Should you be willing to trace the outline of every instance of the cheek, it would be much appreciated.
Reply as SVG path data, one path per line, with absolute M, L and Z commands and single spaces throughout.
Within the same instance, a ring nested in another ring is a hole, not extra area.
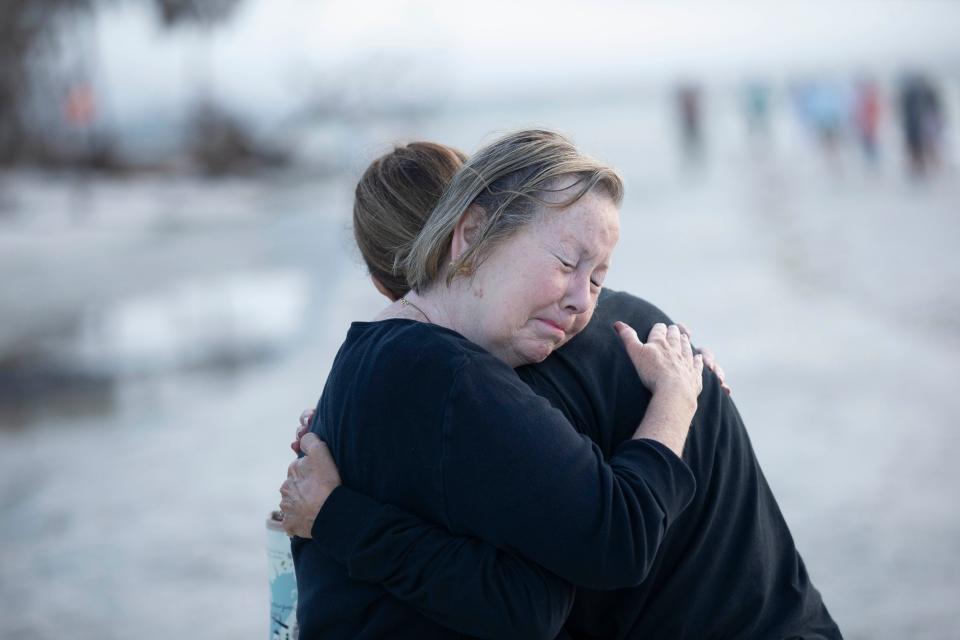
M 592 316 L 592 312 L 591 312 L 578 316 L 576 322 L 575 322 L 571 332 L 571 337 L 578 334 L 580 332 L 586 327 L 590 320 Z
M 530 302 L 536 301 L 541 304 L 556 302 L 563 298 L 570 284 L 572 274 L 566 273 L 551 263 L 542 266 L 526 280 L 526 299 Z

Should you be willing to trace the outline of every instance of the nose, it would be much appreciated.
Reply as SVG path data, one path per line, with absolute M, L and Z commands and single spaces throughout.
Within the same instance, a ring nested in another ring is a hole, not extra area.
M 573 314 L 580 314 L 586 312 L 592 305 L 591 285 L 590 281 L 589 274 L 583 274 L 569 279 L 568 286 L 562 304 L 564 309 Z

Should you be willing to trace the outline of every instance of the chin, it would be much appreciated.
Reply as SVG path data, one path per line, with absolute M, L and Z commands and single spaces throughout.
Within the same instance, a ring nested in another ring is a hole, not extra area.
M 537 345 L 537 346 L 526 351 L 521 354 L 525 364 L 534 364 L 542 362 L 548 358 L 555 349 L 555 345 Z

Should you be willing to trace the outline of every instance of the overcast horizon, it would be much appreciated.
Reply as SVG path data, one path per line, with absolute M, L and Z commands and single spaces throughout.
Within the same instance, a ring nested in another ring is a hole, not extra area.
M 94 31 L 96 69 L 113 119 L 132 122 L 148 114 L 175 110 L 196 97 L 198 86 L 245 115 L 260 118 L 281 117 L 319 92 L 350 80 L 371 85 L 393 82 L 409 95 L 434 95 L 453 102 L 517 94 L 527 97 L 541 88 L 556 91 L 570 87 L 657 84 L 677 77 L 707 76 L 716 81 L 761 76 L 777 80 L 786 73 L 893 74 L 912 67 L 942 72 L 960 68 L 960 3 L 850 0 L 838 3 L 756 2 L 647 2 L 638 5 L 610 0 L 592 3 L 531 1 L 520 3 L 497 0 L 468 8 L 433 0 L 303 3 L 293 0 L 245 0 L 230 20 L 203 37 L 191 28 L 165 33 L 144 5 L 118 4 L 100 12 Z

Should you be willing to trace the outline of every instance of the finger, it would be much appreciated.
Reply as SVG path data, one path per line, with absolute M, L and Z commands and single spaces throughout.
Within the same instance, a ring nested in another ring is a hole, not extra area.
M 670 345 L 675 348 L 679 348 L 681 344 L 681 334 L 677 325 L 671 324 L 667 329 L 667 340 Z
M 305 425 L 302 425 L 298 427 L 296 436 L 298 440 L 304 436 L 309 430 L 309 427 Z
M 300 440 L 300 444 L 301 450 L 305 455 L 309 456 L 316 451 L 319 446 L 323 444 L 321 439 L 315 433 L 306 433 Z
M 614 328 L 624 345 L 627 349 L 628 353 L 632 350 L 643 345 L 635 329 L 629 325 L 621 321 L 614 322 Z
M 703 347 L 698 349 L 698 351 L 703 357 L 705 366 L 719 376 L 718 369 L 715 358 L 714 354 L 709 348 Z
M 655 323 L 648 334 L 647 342 L 652 342 L 657 341 L 662 342 L 666 342 L 667 326 L 663 323 Z
M 640 340 L 635 330 L 630 326 L 622 322 L 618 321 L 613 325 L 628 355 L 635 367 L 639 365 L 637 359 L 644 345 Z
M 297 454 L 299 455 L 300 451 L 300 447 L 299 438 L 300 437 L 298 434 L 298 439 L 294 441 L 290 444 L 291 449 Z
M 288 465 L 287 476 L 288 478 L 293 476 L 296 471 L 299 458 L 295 460 Z
M 311 420 L 316 409 L 306 409 L 300 414 L 299 422 L 301 426 L 308 427 Z
M 698 372 L 702 377 L 704 365 L 703 355 L 699 354 L 694 357 L 694 364 Z
M 724 370 L 718 364 L 714 372 L 723 386 L 726 384 L 726 378 Z
M 688 336 L 686 337 L 692 341 L 692 334 L 689 330 L 686 325 L 678 321 L 676 324 L 682 334 Z
M 681 334 L 681 347 L 683 354 L 685 358 L 692 358 L 694 354 L 693 353 L 692 346 L 689 337 L 685 334 Z

